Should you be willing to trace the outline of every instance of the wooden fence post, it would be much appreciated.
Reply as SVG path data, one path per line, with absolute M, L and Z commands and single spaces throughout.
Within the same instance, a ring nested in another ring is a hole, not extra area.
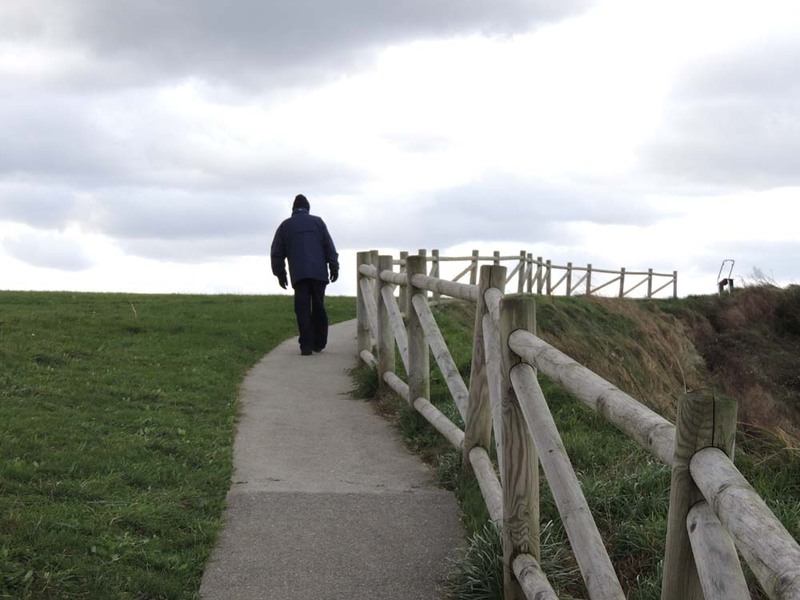
M 382 271 L 393 271 L 393 259 L 391 255 L 382 255 L 378 257 L 377 267 L 378 277 L 376 299 L 378 311 L 378 365 L 379 387 L 383 389 L 386 385 L 383 378 L 385 372 L 395 373 L 395 341 L 389 311 L 383 298 L 382 290 L 385 286 L 391 289 L 391 283 L 385 282 L 379 277 Z
M 678 272 L 674 270 L 673 275 L 673 298 L 676 299 L 678 298 L 677 284 L 678 276 Z
M 433 249 L 431 253 L 431 267 L 430 276 L 436 278 L 440 278 L 440 272 L 439 249 Z M 439 301 L 442 295 L 438 292 L 434 292 L 432 297 L 433 301 Z
M 566 286 L 566 296 L 571 296 L 572 286 L 572 271 L 573 269 L 572 262 L 567 262 Z
M 471 259 L 472 268 L 470 272 L 470 284 L 474 286 L 477 282 L 479 261 L 479 250 L 472 250 L 472 261 Z
M 533 260 L 532 253 L 528 253 L 526 257 L 527 265 L 527 272 L 526 276 L 527 282 L 526 293 L 533 293 Z
M 360 271 L 360 265 L 369 264 L 370 256 L 370 252 L 357 252 L 357 324 L 358 356 L 364 351 L 372 352 L 372 343 L 369 325 L 369 319 L 363 294 L 360 283 L 365 277 Z
M 590 263 L 588 264 L 587 264 L 586 287 L 586 295 L 589 296 L 591 295 L 591 290 L 592 268 L 592 264 Z
M 543 260 L 540 255 L 537 259 L 537 270 L 536 274 L 537 284 L 537 288 L 536 293 L 541 295 L 543 290 L 544 277 L 543 264 L 544 266 Z
M 398 304 L 401 310 L 407 313 L 408 297 L 408 285 L 404 286 L 400 286 L 398 294 Z M 407 259 L 409 254 L 408 251 L 400 251 L 400 258 L 401 264 L 399 269 L 401 273 L 407 273 Z
M 407 311 L 409 380 L 409 396 L 408 400 L 411 405 L 420 397 L 430 400 L 430 356 L 428 343 L 417 313 L 413 305 L 414 296 L 425 298 L 425 291 L 413 285 L 412 280 L 415 274 L 426 274 L 426 259 L 424 255 L 408 256 L 407 269 L 409 302 Z
M 653 269 L 649 267 L 648 272 L 647 294 L 647 298 L 650 299 L 652 298 L 653 276 Z
M 428 275 L 427 268 L 427 249 L 418 249 L 418 256 L 425 257 L 426 263 L 425 261 L 426 270 L 421 274 Z M 428 295 L 427 290 L 420 290 L 425 296 L 427 299 Z M 409 288 L 409 304 L 411 301 L 410 287 Z M 410 304 L 409 305 L 409 310 L 413 310 L 413 306 L 412 308 Z
M 369 281 L 372 288 L 373 297 L 376 303 L 375 306 L 377 308 L 378 297 L 380 294 L 380 290 L 377 279 L 369 278 Z M 378 264 L 379 256 L 379 250 L 374 249 L 369 251 L 369 264 L 377 268 Z M 377 337 L 376 337 L 375 342 L 377 345 Z M 377 336 L 377 332 L 377 331 L 373 334 Z
M 716 398 L 708 394 L 691 393 L 683 396 L 679 403 L 676 427 L 675 451 L 672 472 L 667 537 L 661 600 L 704 600 L 687 528 L 687 516 L 691 507 L 704 499 L 689 473 L 689 462 L 696 452 L 707 447 L 718 447 L 732 458 L 736 431 L 737 406 L 735 401 L 727 398 Z
M 499 266 L 500 264 L 500 252 L 498 251 L 494 251 L 493 254 L 493 262 L 494 266 Z
M 545 275 L 546 283 L 546 295 L 551 297 L 552 293 L 552 262 L 549 258 L 546 262 L 546 271 Z
M 526 271 L 526 251 L 521 249 L 520 254 L 520 260 L 518 278 L 518 293 L 525 293 Z
M 511 369 L 521 359 L 509 349 L 508 340 L 511 333 L 520 329 L 536 332 L 535 299 L 525 295 L 511 295 L 501 299 L 500 327 L 503 371 L 502 398 L 502 441 L 503 469 L 502 478 L 504 511 L 503 528 L 504 600 L 523 600 L 525 595 L 513 572 L 513 560 L 520 554 L 529 554 L 540 561 L 538 457 L 510 378 Z
M 465 434 L 462 451 L 462 466 L 466 472 L 471 472 L 472 468 L 469 458 L 470 451 L 476 446 L 480 446 L 489 452 L 491 446 L 492 416 L 488 382 L 483 320 L 488 311 L 484 297 L 486 290 L 491 288 L 504 289 L 507 268 L 487 265 L 481 267 L 475 318 L 472 359 L 468 401 L 465 419 Z

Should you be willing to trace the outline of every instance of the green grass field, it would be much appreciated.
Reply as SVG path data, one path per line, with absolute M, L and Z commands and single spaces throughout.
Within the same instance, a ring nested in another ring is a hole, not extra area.
M 0 292 L 0 599 L 196 599 L 202 572 L 216 539 L 231 474 L 238 387 L 246 371 L 280 342 L 297 334 L 290 296 L 198 296 Z M 355 317 L 355 298 L 329 297 L 327 304 L 332 323 Z

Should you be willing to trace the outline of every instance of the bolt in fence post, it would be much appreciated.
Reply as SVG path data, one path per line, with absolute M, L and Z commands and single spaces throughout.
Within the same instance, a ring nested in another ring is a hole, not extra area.
M 625 294 L 624 288 L 625 284 L 625 275 L 626 271 L 625 267 L 622 267 L 620 273 L 620 285 L 619 298 L 623 298 Z
M 408 287 L 401 285 L 398 291 L 398 305 L 401 311 L 406 311 L 408 299 Z M 403 250 L 400 254 L 400 273 L 407 273 L 407 258 L 409 253 Z
M 483 327 L 483 320 L 488 311 L 484 296 L 487 289 L 494 288 L 505 290 L 506 267 L 485 265 L 481 267 L 475 318 L 472 358 L 468 401 L 465 420 L 465 434 L 462 450 L 462 465 L 465 472 L 471 472 L 472 468 L 469 458 L 470 451 L 477 446 L 483 447 L 489 453 L 491 446 L 492 424 L 492 416 L 487 374 L 487 369 Z
M 425 299 L 425 290 L 416 287 L 413 283 L 413 276 L 419 274 L 426 275 L 426 259 L 424 255 L 408 256 L 407 268 L 408 280 L 408 305 L 407 320 L 408 333 L 409 395 L 408 402 L 413 405 L 414 401 L 418 398 L 430 399 L 430 354 L 427 340 L 412 300 L 414 296 L 421 296 Z
M 380 255 L 378 261 L 377 268 L 378 272 L 376 300 L 378 309 L 378 363 L 379 387 L 383 389 L 386 385 L 383 380 L 384 372 L 395 373 L 395 342 L 388 308 L 383 298 L 382 289 L 387 287 L 391 290 L 392 284 L 384 281 L 381 277 L 382 271 L 393 271 L 393 259 L 391 255 Z
M 472 250 L 472 258 L 471 263 L 472 267 L 470 273 L 470 284 L 474 286 L 477 282 L 478 271 L 479 259 L 479 250 Z
M 357 283 L 356 287 L 357 293 L 357 340 L 358 356 L 364 351 L 372 352 L 372 344 L 369 325 L 369 319 L 362 290 L 360 283 L 365 277 L 360 271 L 360 266 L 369 264 L 370 252 L 357 252 Z
M 686 525 L 689 509 L 704 498 L 694 482 L 689 471 L 690 460 L 697 451 L 710 446 L 720 448 L 732 459 L 736 432 L 737 410 L 736 401 L 728 398 L 717 398 L 709 394 L 691 393 L 680 398 L 676 423 L 676 439 L 671 484 L 666 548 L 661 600 L 703 600 L 704 596 L 702 591 Z
M 538 457 L 510 378 L 510 370 L 521 360 L 508 346 L 509 335 L 519 329 L 536 332 L 535 299 L 526 295 L 510 295 L 501 300 L 500 326 L 503 372 L 502 397 L 502 478 L 504 510 L 503 525 L 504 600 L 523 600 L 525 595 L 513 572 L 512 564 L 519 554 L 530 554 L 539 562 L 540 553 Z

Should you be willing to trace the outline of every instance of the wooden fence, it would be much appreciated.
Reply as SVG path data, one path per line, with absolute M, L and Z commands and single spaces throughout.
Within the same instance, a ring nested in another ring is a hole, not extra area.
M 541 600 L 557 598 L 540 566 L 538 465 L 542 466 L 591 599 L 622 599 L 623 592 L 538 382 L 537 368 L 673 469 L 661 600 L 736 600 L 750 598 L 737 552 L 745 559 L 770 599 L 800 600 L 800 547 L 732 463 L 737 405 L 701 394 L 687 394 L 680 401 L 676 426 L 536 336 L 535 298 L 528 294 L 504 295 L 508 269 L 500 265 L 484 265 L 476 284 L 459 283 L 430 276 L 425 255 L 404 257 L 405 273 L 394 272 L 394 258 L 374 251 L 358 253 L 358 349 L 361 360 L 377 368 L 381 385 L 393 389 L 430 422 L 462 454 L 465 468 L 476 476 L 491 519 L 502 528 L 505 600 L 535 599 Z M 472 364 L 469 385 L 462 380 L 429 306 L 428 292 L 476 302 Z M 436 360 L 465 425 L 463 432 L 430 402 L 430 355 Z M 409 378 L 405 382 L 394 372 L 397 353 Z M 498 459 L 497 471 L 489 455 L 493 437 Z M 398 285 L 408 306 L 401 307 L 394 290 Z
M 539 257 L 535 258 L 524 250 L 513 256 L 503 256 L 498 250 L 489 255 L 480 255 L 479 250 L 473 250 L 471 256 L 452 257 L 440 255 L 439 250 L 433 249 L 429 256 L 426 250 L 419 250 L 418 254 L 428 256 L 429 272 L 431 276 L 444 278 L 457 282 L 469 276 L 469 284 L 476 285 L 480 264 L 500 265 L 508 262 L 514 266 L 507 275 L 506 284 L 516 281 L 518 294 L 524 292 L 548 295 L 594 295 L 603 290 L 613 290 L 613 295 L 620 297 L 632 296 L 635 291 L 647 298 L 651 298 L 665 290 L 671 292 L 672 297 L 677 298 L 677 270 L 670 273 L 656 273 L 652 268 L 645 271 L 629 271 L 624 267 L 619 270 L 597 269 L 591 264 L 576 266 L 569 262 L 565 265 L 558 265 Z M 448 263 L 468 263 L 462 270 L 453 272 L 450 277 L 443 277 L 442 268 Z M 395 261 L 403 273 L 408 252 L 401 252 L 399 260 Z

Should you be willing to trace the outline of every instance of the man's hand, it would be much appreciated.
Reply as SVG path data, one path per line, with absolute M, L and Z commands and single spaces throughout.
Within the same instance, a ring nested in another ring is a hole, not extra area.
M 333 282 L 337 281 L 338 277 L 338 269 L 331 269 L 330 272 L 330 281 Z
M 286 276 L 278 276 L 279 284 L 283 289 L 287 289 L 288 284 Z

